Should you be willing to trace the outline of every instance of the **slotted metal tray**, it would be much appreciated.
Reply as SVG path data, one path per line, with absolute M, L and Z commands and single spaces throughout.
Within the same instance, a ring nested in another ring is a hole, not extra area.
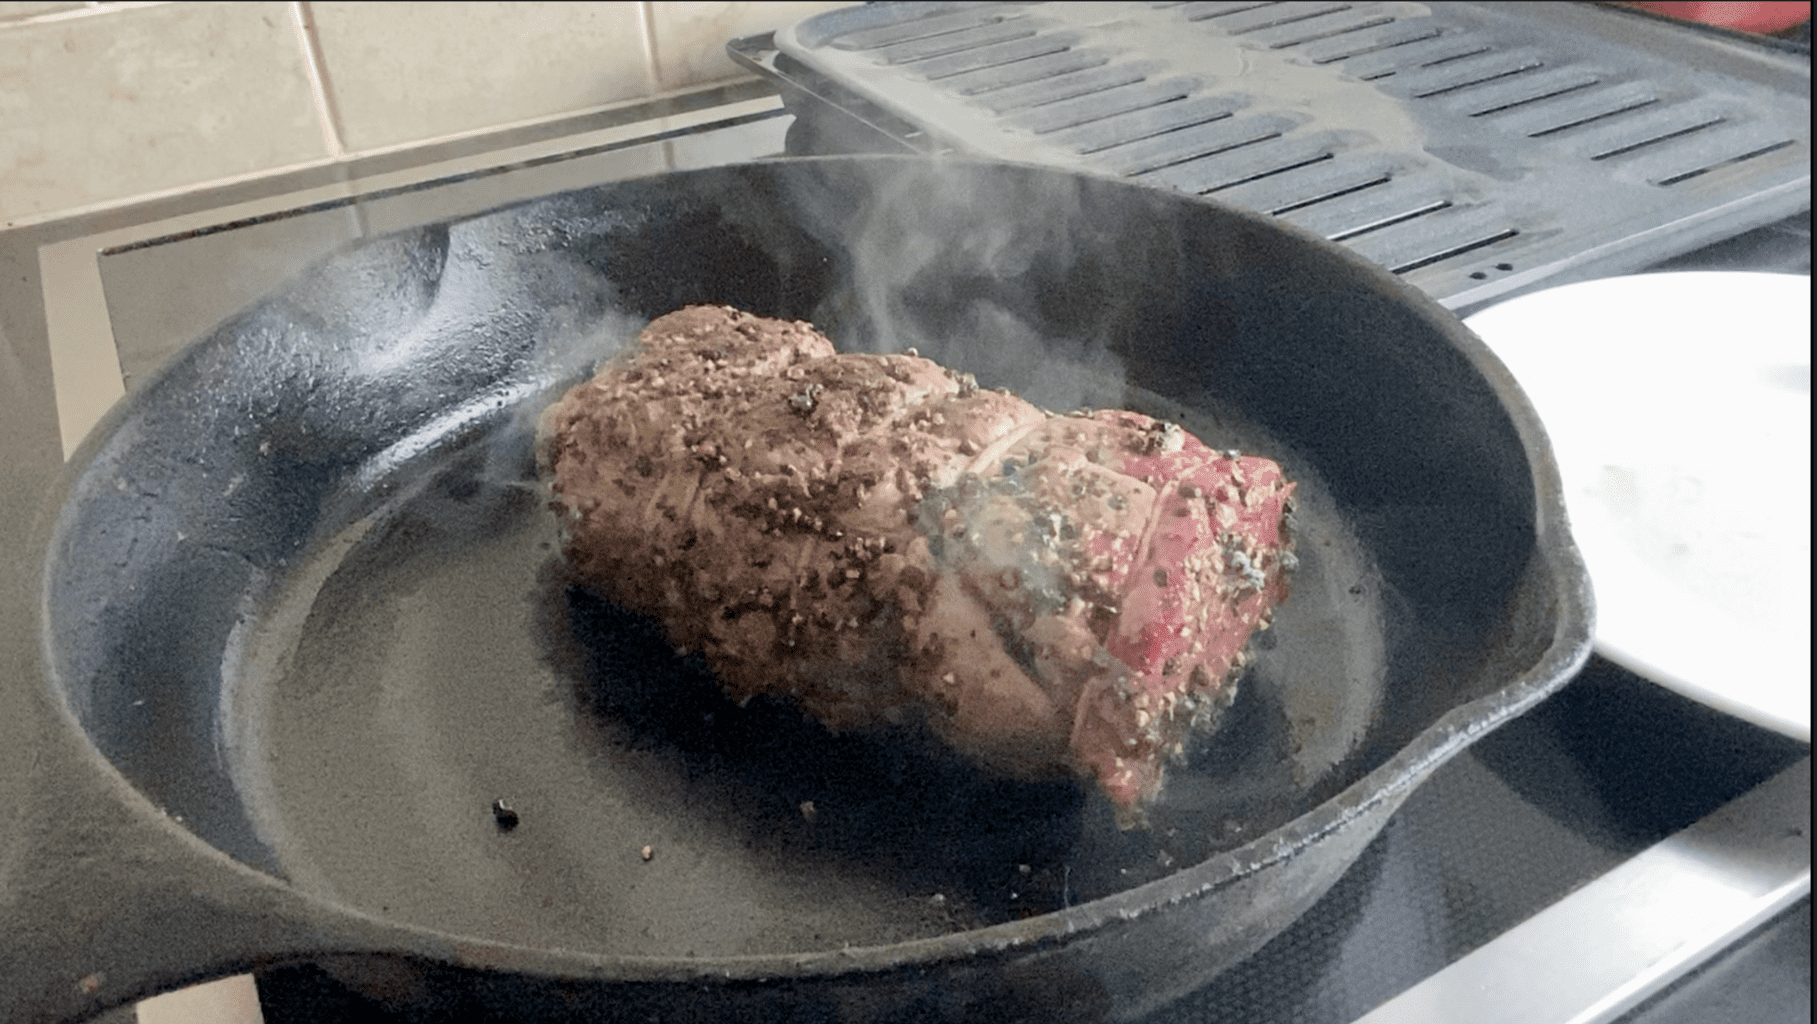
M 1809 55 L 1731 34 L 1707 32 L 1599 5 L 1236 0 L 1192 3 L 881 3 L 824 12 L 774 34 L 730 44 L 732 56 L 776 79 L 816 150 L 899 147 L 1039 162 L 1127 177 L 1273 214 L 1353 248 L 1455 309 L 1471 309 L 1540 283 L 1625 272 L 1810 208 Z

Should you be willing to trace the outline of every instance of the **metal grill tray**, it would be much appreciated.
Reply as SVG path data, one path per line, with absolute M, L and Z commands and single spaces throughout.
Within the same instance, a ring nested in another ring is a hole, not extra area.
M 749 40 L 732 43 L 733 56 L 782 80 L 784 96 L 801 117 L 857 117 L 913 149 L 962 152 L 1124 176 L 1270 213 L 1351 247 L 1455 309 L 1472 309 L 1538 283 L 1627 271 L 1810 208 L 1810 58 L 1746 39 L 1589 4 L 1238 2 L 1190 3 L 884 3 L 828 11 L 775 33 L 773 60 Z

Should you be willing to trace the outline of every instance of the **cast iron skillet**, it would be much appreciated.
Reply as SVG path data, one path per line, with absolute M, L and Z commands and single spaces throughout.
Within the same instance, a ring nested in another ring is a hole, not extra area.
M 0 1017 L 66 1019 L 218 973 L 309 960 L 405 1014 L 437 1019 L 1086 1019 L 1139 1015 L 1228 969 L 1292 921 L 1337 879 L 1410 792 L 1444 760 L 1562 685 L 1588 655 L 1590 600 L 1542 430 L 1506 372 L 1452 316 L 1387 274 L 1316 238 L 1243 212 L 1121 183 L 1014 165 L 842 157 L 750 164 L 605 185 L 369 241 L 328 259 L 197 343 L 107 419 L 72 461 L 43 524 L 34 707 L 43 731 L 0 854 Z M 1101 799 L 1070 783 L 994 781 L 914 737 L 830 736 L 783 705 L 729 706 L 697 663 L 672 651 L 648 625 L 563 584 L 530 450 L 533 411 L 655 315 L 700 301 L 815 321 L 849 349 L 907 346 L 1052 406 L 1127 404 L 1179 417 L 1213 443 L 1276 455 L 1301 482 L 1300 574 L 1221 733 L 1176 769 L 1147 829 L 1118 831 Z

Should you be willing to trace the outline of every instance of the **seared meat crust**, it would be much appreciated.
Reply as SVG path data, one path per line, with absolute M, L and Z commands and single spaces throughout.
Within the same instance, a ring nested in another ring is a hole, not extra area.
M 1055 415 L 914 355 L 843 355 L 807 324 L 768 320 L 725 307 L 694 306 L 655 320 L 636 347 L 544 412 L 542 454 L 565 526 L 566 556 L 579 581 L 603 596 L 661 620 L 675 643 L 703 651 L 732 699 L 784 694 L 835 731 L 922 722 L 954 747 L 999 770 L 1030 777 L 1070 770 L 1093 777 L 1118 807 L 1130 811 L 1159 791 L 1165 761 L 1231 697 L 1248 639 L 1286 595 L 1290 547 L 1283 523 L 1294 486 L 1270 460 L 1209 449 L 1179 427 L 1123 410 Z

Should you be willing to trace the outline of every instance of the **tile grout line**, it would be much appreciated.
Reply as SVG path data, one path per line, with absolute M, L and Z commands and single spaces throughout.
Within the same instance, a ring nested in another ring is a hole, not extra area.
M 564 113 L 534 118 L 365 150 L 351 150 L 342 158 L 322 156 L 295 163 L 257 169 L 224 177 L 176 185 L 148 192 L 99 200 L 75 206 L 57 208 L 0 220 L 0 231 L 29 227 L 118 210 L 142 203 L 170 199 L 195 191 L 242 184 L 299 172 L 340 165 L 368 157 L 393 155 L 486 136 L 495 132 L 559 122 L 568 119 L 647 103 L 651 97 L 640 97 Z M 780 101 L 772 97 L 740 101 L 739 110 L 748 112 L 747 103 L 780 110 Z M 563 143 L 544 140 L 528 144 L 544 154 L 552 146 L 559 147 Z M 434 164 L 467 157 L 431 159 Z M 519 147 L 512 145 L 503 148 L 515 152 Z
M 339 112 L 332 96 L 327 68 L 315 33 L 312 16 L 307 0 L 293 0 L 289 5 L 301 48 L 305 66 L 325 145 L 331 158 L 337 161 L 344 159 L 348 154 Z

